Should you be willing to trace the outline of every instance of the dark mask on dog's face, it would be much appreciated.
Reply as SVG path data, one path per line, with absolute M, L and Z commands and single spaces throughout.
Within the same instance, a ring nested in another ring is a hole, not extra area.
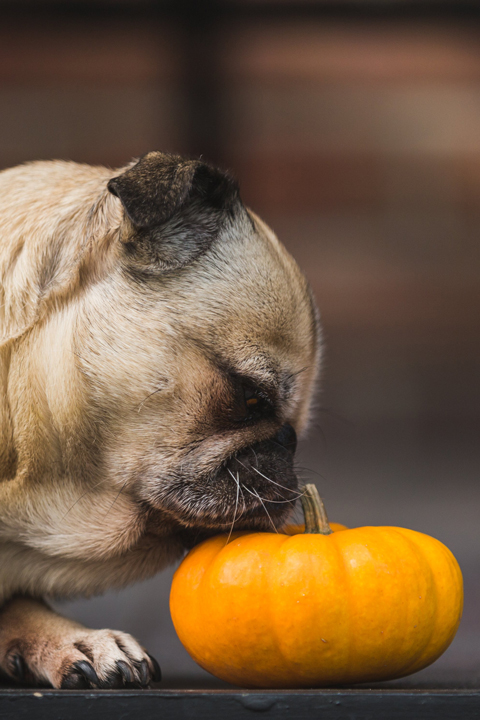
M 242 205 L 235 182 L 207 164 L 153 152 L 107 184 L 122 211 L 116 267 L 98 288 L 93 285 L 86 291 L 77 321 L 75 347 L 89 399 L 85 408 L 98 462 L 103 477 L 148 508 L 154 508 L 184 527 L 222 529 L 232 526 L 265 529 L 282 526 L 299 493 L 293 463 L 297 434 L 306 424 L 319 353 L 318 324 L 310 290 L 296 264 L 266 225 Z

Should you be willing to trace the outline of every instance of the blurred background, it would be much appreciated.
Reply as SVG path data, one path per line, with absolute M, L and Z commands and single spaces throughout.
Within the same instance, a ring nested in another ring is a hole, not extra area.
M 480 322 L 480 18 L 478 2 L 335 1 L 218 0 L 46 2 L 0 1 L 0 167 L 29 160 L 59 158 L 118 166 L 153 148 L 201 156 L 231 170 L 239 178 L 244 200 L 271 225 L 309 277 L 324 321 L 325 357 L 314 421 L 301 447 L 298 462 L 302 478 L 316 481 L 332 519 L 351 525 L 392 524 L 422 530 L 444 541 L 454 551 L 464 571 L 466 590 L 465 616 L 454 644 L 434 666 L 413 677 L 410 683 L 475 682 L 480 674 L 480 479 Z M 168 611 L 170 569 L 146 583 L 117 594 L 63 605 L 64 612 L 94 627 L 111 626 L 134 633 L 158 659 L 164 670 L 165 686 L 223 686 L 194 665 L 175 637 Z

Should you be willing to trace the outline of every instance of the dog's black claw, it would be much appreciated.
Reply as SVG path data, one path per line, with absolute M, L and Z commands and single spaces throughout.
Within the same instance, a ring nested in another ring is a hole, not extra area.
M 135 677 L 133 671 L 129 665 L 125 661 L 119 660 L 116 661 L 116 665 L 125 683 L 131 684 L 135 682 Z
M 25 663 L 23 659 L 20 655 L 14 655 L 11 659 L 11 672 L 15 679 L 21 682 L 25 681 L 26 672 L 26 668 Z
M 73 668 L 79 672 L 90 684 L 98 687 L 100 685 L 100 681 L 96 672 L 94 668 L 88 661 L 81 660 L 74 663 Z
M 148 685 L 150 677 L 150 673 L 148 664 L 146 660 L 142 660 L 138 665 L 137 668 L 140 679 L 140 682 L 142 686 Z
M 152 680 L 155 682 L 160 682 L 162 678 L 162 675 L 161 670 L 159 664 L 155 658 L 151 655 L 147 653 L 153 667 L 153 673 Z
M 89 687 L 88 681 L 83 674 L 79 673 L 71 672 L 63 678 L 61 685 L 61 689 L 85 689 Z

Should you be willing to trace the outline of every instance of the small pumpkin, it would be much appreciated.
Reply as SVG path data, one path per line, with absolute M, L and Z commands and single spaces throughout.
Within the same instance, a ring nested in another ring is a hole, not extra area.
M 451 552 L 438 540 L 415 531 L 392 527 L 363 527 L 350 530 L 340 526 L 332 533 L 315 486 L 307 484 L 302 499 L 306 520 L 305 533 L 300 527 L 287 529 L 286 534 L 237 532 L 208 539 L 190 552 L 175 573 L 171 590 L 170 605 L 173 622 L 179 638 L 192 657 L 205 669 L 225 681 L 248 687 L 318 687 L 398 678 L 420 670 L 438 658 L 452 641 L 460 621 L 463 603 L 462 573 Z

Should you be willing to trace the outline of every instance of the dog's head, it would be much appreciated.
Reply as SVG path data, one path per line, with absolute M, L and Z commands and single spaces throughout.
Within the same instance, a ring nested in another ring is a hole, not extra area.
M 299 268 L 268 227 L 242 205 L 235 182 L 229 176 L 201 162 L 153 152 L 110 180 L 102 198 L 92 211 L 106 219 L 109 241 L 102 260 L 93 253 L 80 273 L 80 287 L 62 319 L 70 328 L 61 341 L 69 346 L 57 369 L 52 361 L 50 371 L 58 374 L 52 393 L 58 398 L 56 424 L 63 466 L 69 474 L 83 473 L 88 483 L 106 483 L 131 496 L 141 506 L 160 511 L 185 528 L 255 527 L 266 529 L 283 523 L 298 494 L 293 462 L 297 434 L 306 424 L 319 355 L 318 323 L 311 292 Z M 109 272 L 97 271 L 94 264 L 102 262 Z

